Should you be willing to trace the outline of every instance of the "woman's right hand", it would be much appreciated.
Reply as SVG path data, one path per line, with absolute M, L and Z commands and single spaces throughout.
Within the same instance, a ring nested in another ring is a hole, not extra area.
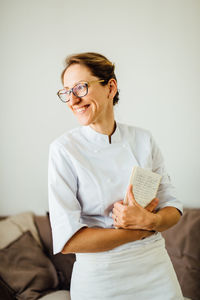
M 123 204 L 123 202 L 121 201 L 115 203 L 112 212 L 112 217 L 114 222 L 114 226 L 119 228 L 128 229 L 138 229 L 147 230 L 151 231 L 153 229 L 153 225 L 155 221 L 156 216 L 154 213 L 155 209 L 158 204 L 159 200 L 160 199 L 156 198 L 153 200 L 144 208 L 136 202 L 132 189 L 132 185 L 129 185 L 127 194 L 128 204 L 128 205 Z

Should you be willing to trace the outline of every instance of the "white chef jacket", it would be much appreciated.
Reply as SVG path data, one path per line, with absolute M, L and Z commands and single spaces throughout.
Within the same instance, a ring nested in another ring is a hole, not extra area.
M 157 196 L 160 199 L 158 208 L 163 208 L 169 206 L 175 207 L 182 212 L 182 204 L 176 199 L 174 187 L 172 185 L 164 164 L 163 157 L 150 132 L 144 129 L 119 123 L 117 121 L 115 130 L 111 137 L 111 144 L 108 136 L 97 132 L 89 126 L 81 126 L 65 133 L 50 144 L 49 157 L 48 180 L 49 205 L 50 219 L 52 229 L 54 254 L 60 252 L 66 243 L 77 231 L 83 227 L 90 227 L 113 228 L 113 220 L 111 216 L 112 209 L 115 202 L 124 199 L 127 190 L 132 169 L 135 165 L 148 169 L 163 175 Z M 118 251 L 122 249 L 133 247 L 155 240 L 162 238 L 161 234 L 157 233 L 143 240 L 131 242 L 120 246 L 109 251 Z

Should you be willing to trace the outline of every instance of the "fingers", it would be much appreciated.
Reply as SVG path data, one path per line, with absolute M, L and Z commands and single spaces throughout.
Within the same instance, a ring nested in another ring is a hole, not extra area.
M 113 211 L 114 209 L 120 212 L 122 212 L 124 208 L 124 205 L 119 202 L 116 202 L 113 207 Z
M 113 223 L 115 227 L 121 228 L 121 218 L 124 212 L 124 211 L 127 207 L 128 206 L 123 204 L 123 200 L 121 200 L 116 202 L 115 201 L 112 211 L 112 215 Z
M 128 187 L 127 194 L 127 198 L 128 202 L 127 200 L 128 203 L 126 204 L 130 205 L 134 205 L 135 204 L 135 200 L 133 192 L 133 186 L 131 183 Z
M 115 208 L 113 208 L 112 213 L 112 218 L 114 218 L 118 216 L 120 212 Z
M 145 208 L 147 210 L 151 212 L 153 212 L 157 206 L 159 202 L 159 199 L 158 198 L 154 198 Z
M 119 200 L 121 201 L 117 201 L 116 203 L 119 203 L 123 205 L 123 200 Z
M 132 206 L 136 206 L 141 207 L 137 202 L 135 199 L 133 191 L 133 186 L 131 183 L 128 187 L 128 194 L 127 192 L 128 200 L 128 205 Z
M 113 221 L 114 226 L 118 228 L 120 228 L 119 221 L 120 221 L 118 213 L 116 215 L 116 211 L 117 210 L 113 211 L 112 215 Z

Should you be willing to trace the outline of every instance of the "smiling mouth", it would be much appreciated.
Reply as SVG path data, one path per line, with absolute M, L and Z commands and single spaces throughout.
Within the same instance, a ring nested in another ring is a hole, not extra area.
M 75 107 L 74 112 L 78 113 L 82 113 L 85 112 L 90 105 L 86 105 L 84 106 L 80 107 L 82 108 L 76 108 Z

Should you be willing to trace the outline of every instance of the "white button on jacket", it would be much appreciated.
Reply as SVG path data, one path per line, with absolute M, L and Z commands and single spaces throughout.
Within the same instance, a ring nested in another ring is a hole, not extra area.
M 174 188 L 171 183 L 168 176 L 161 153 L 149 131 L 139 128 L 119 123 L 117 123 L 116 129 L 111 138 L 111 143 L 109 143 L 108 136 L 97 132 L 88 126 L 82 126 L 69 131 L 61 136 L 51 143 L 49 153 L 48 184 L 50 221 L 52 229 L 54 254 L 60 252 L 68 240 L 81 228 L 85 226 L 92 227 L 113 228 L 113 221 L 110 215 L 115 202 L 123 199 L 126 193 L 130 176 L 133 166 L 138 165 L 158 173 L 162 174 L 162 179 L 157 196 L 160 200 L 159 207 L 173 206 L 182 211 L 182 204 L 176 198 Z M 147 242 L 154 239 L 162 238 L 160 234 L 156 234 L 144 240 L 133 242 L 121 246 L 109 251 L 117 251 L 122 248 L 133 247 L 139 243 Z

